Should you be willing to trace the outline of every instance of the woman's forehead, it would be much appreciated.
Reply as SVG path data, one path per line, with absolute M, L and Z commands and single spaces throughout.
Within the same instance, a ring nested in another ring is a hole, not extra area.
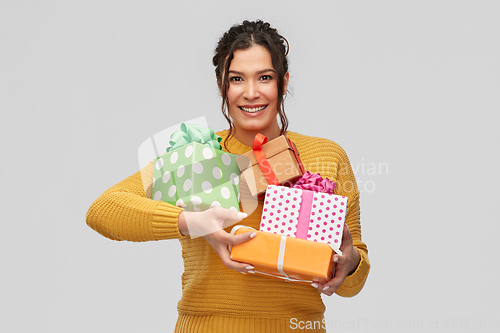
M 233 58 L 230 65 L 229 70 L 232 71 L 236 71 L 244 73 L 248 73 L 257 72 L 268 69 L 273 70 L 272 58 L 269 52 L 265 47 L 258 45 L 254 45 L 249 48 L 242 50 L 237 50 L 233 52 Z

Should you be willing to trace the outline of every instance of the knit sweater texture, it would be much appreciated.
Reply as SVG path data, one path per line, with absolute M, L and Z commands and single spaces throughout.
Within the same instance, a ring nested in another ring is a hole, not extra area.
M 171 239 L 180 239 L 184 264 L 184 272 L 182 276 L 182 297 L 178 304 L 178 319 L 175 332 L 276 332 L 297 332 L 294 323 L 311 324 L 308 332 L 326 332 L 322 322 L 325 309 L 320 293 L 312 286 L 296 284 L 273 278 L 240 273 L 226 267 L 218 255 L 203 237 L 192 239 L 179 233 L 178 218 L 183 209 L 166 203 L 150 199 L 153 174 L 153 162 L 148 166 L 108 189 L 91 206 L 86 217 L 87 224 L 102 235 L 113 240 L 142 241 L 153 241 Z M 287 135 L 295 144 L 305 168 L 312 173 L 320 173 L 322 177 L 335 181 L 337 186 L 335 193 L 348 197 L 346 220 L 353 238 L 353 244 L 359 251 L 361 259 L 357 268 L 336 291 L 339 296 L 351 297 L 360 292 L 364 285 L 370 269 L 366 246 L 361 239 L 359 192 L 349 160 L 343 149 L 333 141 L 304 135 L 289 131 Z M 260 199 L 257 208 L 246 218 L 238 223 L 258 230 L 263 204 Z M 232 154 L 244 154 L 252 148 L 232 138 L 228 142 L 227 148 Z M 228 131 L 217 132 L 225 141 Z M 232 225 L 224 230 L 230 232 Z

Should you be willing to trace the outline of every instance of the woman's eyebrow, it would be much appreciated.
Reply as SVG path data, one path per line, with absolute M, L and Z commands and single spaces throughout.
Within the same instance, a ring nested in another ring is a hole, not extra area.
M 264 69 L 259 71 L 258 70 L 257 74 L 260 74 L 268 72 L 274 72 L 272 73 L 276 72 L 272 69 Z M 229 70 L 228 73 L 230 73 L 240 75 L 244 75 L 244 73 L 237 71 L 233 70 Z

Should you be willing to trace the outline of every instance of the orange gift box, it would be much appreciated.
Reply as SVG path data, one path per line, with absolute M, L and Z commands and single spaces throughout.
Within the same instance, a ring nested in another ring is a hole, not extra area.
M 292 184 L 304 174 L 304 170 L 297 151 L 293 143 L 283 135 L 275 139 L 268 142 L 266 137 L 260 134 L 257 134 L 251 151 L 237 157 L 236 161 L 241 172 L 241 181 L 247 184 L 252 196 L 260 196 L 265 193 L 267 186 L 271 184 L 268 179 L 268 175 L 270 172 L 277 182 L 271 185 L 276 185 L 288 183 Z M 262 152 L 260 156 L 255 152 L 258 150 Z M 265 159 L 265 164 L 261 165 L 262 159 Z
M 332 248 L 328 244 L 316 242 L 259 231 L 249 227 L 238 225 L 233 228 L 232 234 L 240 234 L 246 232 L 256 232 L 257 234 L 253 239 L 233 246 L 230 255 L 233 260 L 250 264 L 254 267 L 255 274 L 265 276 L 279 278 L 291 282 L 302 284 L 310 284 L 314 281 L 324 283 L 332 278 L 334 266 L 331 259 L 333 252 Z

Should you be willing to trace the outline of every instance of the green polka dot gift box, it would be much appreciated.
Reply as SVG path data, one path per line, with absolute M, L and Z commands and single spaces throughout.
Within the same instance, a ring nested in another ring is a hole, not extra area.
M 181 124 L 181 130 L 173 133 L 170 139 L 171 147 L 167 148 L 167 152 L 154 160 L 154 174 L 152 195 L 154 200 L 163 201 L 183 208 L 189 211 L 201 211 L 218 206 L 239 211 L 239 189 L 240 171 L 235 160 L 237 156 L 223 151 L 219 143 L 221 138 L 215 134 L 210 127 L 202 128 L 194 124 Z

